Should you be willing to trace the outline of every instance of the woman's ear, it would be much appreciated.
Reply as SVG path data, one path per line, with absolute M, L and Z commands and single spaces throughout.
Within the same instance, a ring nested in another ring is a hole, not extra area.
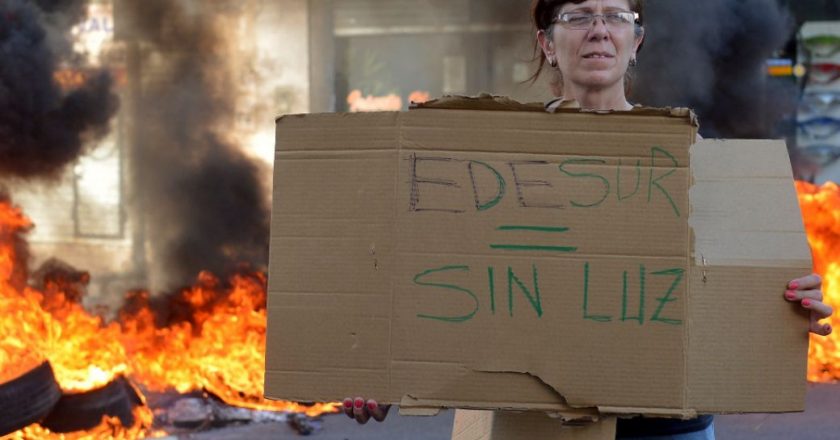
M 554 44 L 551 39 L 547 32 L 543 30 L 538 30 L 537 36 L 538 42 L 546 58 L 549 62 L 553 59 L 555 55 Z
M 637 25 L 635 31 L 635 40 L 634 55 L 638 53 L 642 46 L 644 41 L 645 35 L 645 29 L 643 26 Z

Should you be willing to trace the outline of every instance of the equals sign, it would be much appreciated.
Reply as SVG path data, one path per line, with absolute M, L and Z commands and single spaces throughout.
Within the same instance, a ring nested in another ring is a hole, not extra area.
M 519 244 L 490 244 L 490 248 L 495 250 L 516 251 L 540 251 L 555 252 L 572 253 L 577 251 L 578 247 L 567 246 L 545 245 Z M 569 228 L 563 227 L 529 226 L 508 225 L 501 226 L 496 230 L 503 231 L 523 231 L 532 232 L 555 233 L 564 233 L 569 231 Z

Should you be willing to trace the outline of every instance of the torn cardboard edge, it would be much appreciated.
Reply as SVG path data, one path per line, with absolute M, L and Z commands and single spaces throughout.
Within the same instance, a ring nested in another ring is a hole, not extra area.
M 522 103 L 505 96 L 483 94 L 474 97 L 455 95 L 448 95 L 422 103 L 411 103 L 408 111 L 425 110 L 466 110 L 489 111 L 529 112 L 560 114 L 568 114 L 587 113 L 607 115 L 612 114 L 642 116 L 666 116 L 678 118 L 688 118 L 695 129 L 699 128 L 699 122 L 695 113 L 690 108 L 674 107 L 666 107 L 660 108 L 654 107 L 636 106 L 631 110 L 627 111 L 599 110 L 591 110 L 581 109 L 578 103 L 574 100 L 564 100 L 555 108 L 547 110 L 544 103 L 535 102 L 527 103 Z M 308 114 L 288 114 L 276 117 L 275 122 L 288 118 L 304 117 Z M 379 113 L 400 113 L 398 112 L 375 112 Z
M 566 423 L 586 423 L 598 421 L 601 417 L 602 412 L 593 407 L 585 408 L 574 408 L 560 404 L 544 405 L 531 405 L 528 410 L 523 410 L 520 404 L 514 402 L 506 403 L 500 402 L 497 407 L 491 410 L 495 411 L 520 413 L 524 412 L 533 412 L 545 414 L 553 419 L 560 420 Z M 457 405 L 452 405 L 453 401 L 447 401 L 428 399 L 419 399 L 406 394 L 399 403 L 399 411 L 401 415 L 414 416 L 437 416 L 443 409 L 452 408 L 471 410 L 487 410 L 486 402 L 471 402 L 465 401 L 457 402 Z
M 607 416 L 630 418 L 638 416 L 688 420 L 700 416 L 694 409 L 681 409 L 601 406 L 595 407 L 583 407 L 577 408 L 560 404 L 546 405 L 537 405 L 531 404 L 527 410 L 522 409 L 522 405 L 514 402 L 504 403 L 499 402 L 496 408 L 488 409 L 485 402 L 458 402 L 427 399 L 420 399 L 410 396 L 404 396 L 399 403 L 399 413 L 404 416 L 416 416 L 423 417 L 436 416 L 445 409 L 458 409 L 482 411 L 494 411 L 518 413 L 530 412 L 544 414 L 553 419 L 559 420 L 566 424 L 585 423 L 594 423 Z
M 648 417 L 680 419 L 686 420 L 698 417 L 698 412 L 693 408 L 658 408 L 648 407 L 586 406 L 577 406 L 569 404 L 562 392 L 544 380 L 537 374 L 525 371 L 498 371 L 477 369 L 473 371 L 481 373 L 504 374 L 517 374 L 527 376 L 538 382 L 551 393 L 557 396 L 557 403 L 543 407 L 532 404 L 527 412 L 540 412 L 547 414 L 553 418 L 562 419 L 564 423 L 575 422 L 595 422 L 601 417 L 608 415 L 627 417 L 643 416 Z M 412 396 L 404 396 L 401 401 L 401 407 L 405 406 L 410 413 L 415 407 L 418 411 L 416 415 L 422 415 L 436 407 L 435 416 L 447 402 L 423 399 L 419 399 Z M 502 411 L 525 412 L 519 403 L 511 402 L 506 404 L 502 403 L 495 410 Z M 476 403 L 462 402 L 456 408 L 479 410 L 486 407 Z
M 409 110 L 435 109 L 442 110 L 468 110 L 491 111 L 513 111 L 563 113 L 628 114 L 642 116 L 670 116 L 680 118 L 688 117 L 693 125 L 699 126 L 698 120 L 692 109 L 677 107 L 673 108 L 669 107 L 662 108 L 639 106 L 635 106 L 632 110 L 626 111 L 600 110 L 591 110 L 581 109 L 579 104 L 574 100 L 563 100 L 555 107 L 549 110 L 545 109 L 545 104 L 537 102 L 527 103 L 522 103 L 505 96 L 499 96 L 487 94 L 482 94 L 474 97 L 455 95 L 449 95 L 422 103 L 412 103 Z

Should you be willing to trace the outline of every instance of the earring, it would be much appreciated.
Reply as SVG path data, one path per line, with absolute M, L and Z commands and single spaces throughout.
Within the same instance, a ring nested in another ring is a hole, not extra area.
M 634 67 L 638 65 L 637 60 L 636 58 L 632 58 L 631 60 L 630 58 L 629 65 L 630 67 Z

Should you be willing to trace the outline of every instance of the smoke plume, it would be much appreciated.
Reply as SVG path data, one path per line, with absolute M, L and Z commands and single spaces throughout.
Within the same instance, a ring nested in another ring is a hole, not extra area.
M 16 0 L 0 0 L 0 174 L 22 177 L 41 176 L 53 176 L 84 152 L 86 141 L 106 133 L 108 124 L 118 107 L 118 99 L 111 91 L 111 77 L 105 72 L 92 74 L 82 86 L 65 94 L 53 78 L 60 62 L 72 62 L 72 49 L 66 38 L 71 27 L 84 16 L 84 2 L 77 0 L 40 0 L 36 1 Z
M 793 33 L 793 20 L 776 0 L 660 0 L 646 2 L 646 40 L 640 53 L 637 78 L 633 85 L 634 99 L 648 106 L 685 106 L 693 108 L 701 119 L 701 134 L 707 137 L 766 137 L 776 135 L 775 128 L 784 115 L 793 112 L 796 101 L 796 87 L 792 81 L 775 80 L 767 76 L 765 62 L 775 51 L 783 47 Z
M 261 178 L 265 174 L 236 144 L 230 136 L 236 117 L 236 79 L 231 61 L 237 54 L 236 42 L 224 36 L 234 27 L 231 18 L 236 16 L 236 2 L 145 0 L 120 2 L 119 7 L 127 40 L 144 46 L 139 55 L 140 77 L 133 80 L 144 82 L 144 88 L 137 98 L 134 124 L 139 135 L 134 141 L 132 162 L 136 200 L 145 219 L 147 239 L 151 246 L 152 274 L 166 290 L 190 282 L 202 269 L 224 274 L 243 261 L 259 267 L 267 262 L 269 209 Z

